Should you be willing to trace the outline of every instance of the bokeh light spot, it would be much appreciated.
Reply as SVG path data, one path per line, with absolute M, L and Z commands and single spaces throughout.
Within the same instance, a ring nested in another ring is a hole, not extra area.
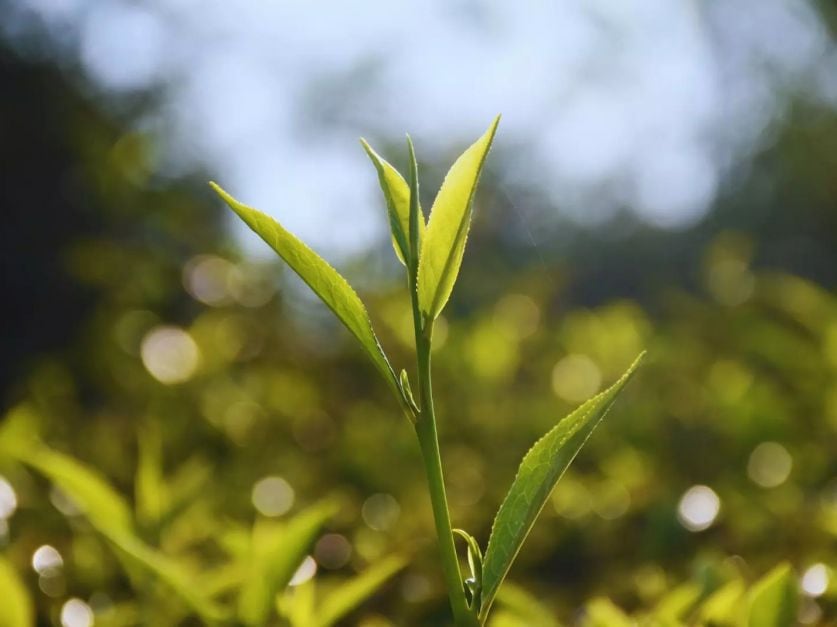
M 705 530 L 712 525 L 719 513 L 721 503 L 717 494 L 710 487 L 703 485 L 695 485 L 687 490 L 680 499 L 678 507 L 678 519 L 685 528 L 693 532 Z
M 829 575 L 827 567 L 822 563 L 818 563 L 809 567 L 804 573 L 801 580 L 801 587 L 803 592 L 808 596 L 816 598 L 823 595 L 828 588 L 829 580 Z
M 45 576 L 56 573 L 63 567 L 63 559 L 59 552 L 53 547 L 49 545 L 42 545 L 33 553 L 32 562 L 33 569 L 40 575 Z
M 747 469 L 749 477 L 757 484 L 765 488 L 777 487 L 786 481 L 792 469 L 792 458 L 788 451 L 782 445 L 775 442 L 765 442 L 758 445 L 752 452 L 749 458 Z
M 298 586 L 312 579 L 316 573 L 317 569 L 317 563 L 312 556 L 306 556 L 294 574 L 288 585 L 291 586 Z
M 63 604 L 61 611 L 60 618 L 62 627 L 91 627 L 94 623 L 94 615 L 92 610 L 88 604 L 77 598 L 71 598 Z
M 141 356 L 143 364 L 151 375 L 160 382 L 168 385 L 185 382 L 193 376 L 199 364 L 200 354 L 198 346 L 189 334 L 181 328 L 170 326 L 158 326 L 144 336 L 141 346 Z
M 11 517 L 17 508 L 17 496 L 12 486 L 4 477 L 0 475 L 0 520 L 5 520 Z
M 335 533 L 325 534 L 316 544 L 314 551 L 314 556 L 319 565 L 330 570 L 338 569 L 346 565 L 351 557 L 352 551 L 351 544 L 345 536 Z
M 294 490 L 286 480 L 277 476 L 268 476 L 255 483 L 252 492 L 252 502 L 254 506 L 261 514 L 271 517 L 278 517 L 289 511 L 293 505 L 295 498 Z
M 570 354 L 561 359 L 553 368 L 552 377 L 552 387 L 555 394 L 559 397 L 569 402 L 581 402 L 591 397 L 598 391 L 601 384 L 601 374 L 597 365 L 588 357 L 582 354 Z
M 400 507 L 396 499 L 388 494 L 380 493 L 373 495 L 366 499 L 362 507 L 361 513 L 364 521 L 371 529 L 378 531 L 385 531 L 393 527 L 400 515 Z
M 230 304 L 233 299 L 230 288 L 230 284 L 235 268 L 229 261 L 214 255 L 199 255 L 188 261 L 184 267 L 182 279 L 184 287 L 191 296 L 202 303 L 215 307 Z

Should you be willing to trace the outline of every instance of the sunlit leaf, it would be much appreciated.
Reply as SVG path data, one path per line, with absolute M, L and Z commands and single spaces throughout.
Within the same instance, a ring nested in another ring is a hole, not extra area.
M 358 296 L 345 279 L 323 259 L 271 217 L 236 200 L 214 182 L 209 184 L 239 217 L 277 253 L 324 302 L 360 343 L 380 373 L 388 383 L 398 399 L 402 400 L 395 374 L 375 335 L 366 309 Z
M 749 611 L 748 626 L 753 627 L 788 627 L 796 623 L 798 600 L 798 580 L 789 564 L 781 564 L 769 572 L 752 587 L 749 597 Z
M 742 609 L 746 618 L 746 605 L 741 602 L 745 592 L 745 587 L 742 581 L 736 578 L 711 594 L 702 604 L 699 611 L 699 617 L 702 623 L 718 625 L 738 625 L 744 623 L 741 619 Z
M 288 584 L 319 534 L 322 527 L 335 512 L 335 505 L 329 501 L 310 508 L 284 524 L 264 521 L 254 526 L 253 535 L 245 578 L 238 600 L 238 617 L 247 625 L 263 625 L 269 618 L 276 594 Z
M 44 475 L 69 498 L 97 529 L 107 528 L 111 530 L 128 531 L 132 530 L 132 518 L 129 506 L 119 493 L 113 489 L 99 473 L 74 459 L 51 449 L 37 441 L 32 441 L 29 446 L 18 448 L 13 454 L 19 459 Z
M 463 153 L 452 166 L 445 178 L 433 204 L 422 244 L 418 272 L 418 299 L 421 312 L 430 320 L 435 319 L 443 309 L 450 296 L 460 268 L 471 219 L 473 197 L 484 162 L 493 140 L 499 121 L 499 115 L 492 123 L 487 132 Z
M 95 471 L 70 457 L 52 450 L 35 440 L 25 442 L 21 440 L 20 445 L 9 452 L 20 461 L 32 467 L 44 475 L 66 495 L 87 518 L 93 527 L 113 544 L 118 554 L 152 573 L 172 590 L 192 609 L 207 620 L 219 620 L 225 613 L 195 588 L 191 575 L 182 570 L 180 565 L 147 545 L 135 534 L 129 508 L 120 495 Z
M 282 617 L 287 619 L 291 627 L 314 627 L 318 625 L 315 615 L 315 608 L 317 588 L 316 579 L 312 579 L 286 591 L 285 595 L 277 597 L 277 609 Z
M 380 185 L 384 195 L 387 207 L 393 246 L 396 254 L 401 263 L 406 265 L 406 260 L 410 258 L 409 220 L 410 208 L 410 192 L 409 185 L 400 173 L 388 162 L 381 157 L 365 140 L 361 138 L 361 142 L 377 171 Z M 425 222 L 422 217 L 419 221 L 419 242 L 425 230 Z
M 12 564 L 0 556 L 0 627 L 32 627 L 35 623 L 35 618 L 32 601 L 25 586 Z
M 519 625 L 536 625 L 540 627 L 559 627 L 559 623 L 550 609 L 520 586 L 506 582 L 497 594 L 497 602 L 507 613 L 519 620 Z
M 376 592 L 386 582 L 406 565 L 407 561 L 404 557 L 395 555 L 382 559 L 368 568 L 363 572 L 332 590 L 320 604 L 316 623 L 318 627 L 328 627 L 335 624 Z
M 653 610 L 652 615 L 657 621 L 666 623 L 673 622 L 678 622 L 685 618 L 701 597 L 702 591 L 702 587 L 695 583 L 686 583 L 666 593 Z
M 636 623 L 609 599 L 603 597 L 599 597 L 589 602 L 586 606 L 584 611 L 584 615 L 580 623 L 581 627 L 635 627 Z
M 195 578 L 192 573 L 185 571 L 180 564 L 149 546 L 132 534 L 113 529 L 97 527 L 98 531 L 111 541 L 122 553 L 135 563 L 154 574 L 205 620 L 217 621 L 225 618 L 226 612 L 204 595 L 204 591 L 195 587 Z
M 610 388 L 587 401 L 560 422 L 534 445 L 524 457 L 510 489 L 495 518 L 483 565 L 483 594 L 481 612 L 483 616 L 487 613 L 500 585 L 555 485 L 612 405 L 616 397 L 634 372 L 642 358 L 641 354 L 621 378 Z
M 149 422 L 138 429 L 137 437 L 138 451 L 138 461 L 135 479 L 135 494 L 137 517 L 141 525 L 154 525 L 160 520 L 163 511 L 166 489 L 162 472 L 162 444 L 159 426 L 153 422 Z

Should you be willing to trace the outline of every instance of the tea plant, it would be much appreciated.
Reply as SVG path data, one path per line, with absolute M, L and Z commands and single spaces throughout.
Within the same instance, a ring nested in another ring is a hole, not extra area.
M 420 206 L 417 162 L 413 145 L 408 136 L 409 171 L 407 180 L 363 140 L 362 144 L 376 168 L 385 199 L 395 254 L 406 270 L 406 282 L 411 298 L 415 338 L 417 397 L 413 393 L 406 369 L 397 374 L 379 343 L 364 305 L 346 280 L 329 264 L 269 216 L 236 200 L 215 183 L 210 184 L 226 203 L 256 233 L 302 278 L 349 330 L 359 342 L 394 395 L 415 430 L 424 463 L 437 536 L 443 574 L 455 623 L 461 626 L 484 625 L 501 586 L 536 519 L 561 476 L 593 432 L 639 364 L 641 355 L 612 387 L 588 400 L 539 440 L 524 457 L 508 493 L 497 513 L 485 553 L 471 533 L 453 527 L 449 512 L 434 409 L 431 373 L 431 345 L 435 322 L 449 300 L 461 265 L 470 224 L 476 187 L 500 120 L 498 115 L 486 132 L 457 159 L 445 178 L 433 204 L 427 222 Z M 463 578 L 455 544 L 457 534 L 466 541 L 469 577 Z
M 23 405 L 6 415 L 0 434 L 0 459 L 18 461 L 48 478 L 114 552 L 133 585 L 139 600 L 121 604 L 110 611 L 111 625 L 176 624 L 189 615 L 196 615 L 207 625 L 242 625 L 258 627 L 271 623 L 279 609 L 294 627 L 331 627 L 356 608 L 406 565 L 406 557 L 398 554 L 385 557 L 362 572 L 331 587 L 326 595 L 320 594 L 315 608 L 315 581 L 304 583 L 304 593 L 277 608 L 277 596 L 285 590 L 325 525 L 334 514 L 338 504 L 326 498 L 285 521 L 257 520 L 250 530 L 228 523 L 223 526 L 209 521 L 204 524 L 217 539 L 226 556 L 220 562 L 195 569 L 191 559 L 176 558 L 156 548 L 145 537 L 139 521 L 142 512 L 150 509 L 143 494 L 165 495 L 164 478 L 158 460 L 141 446 L 134 508 L 95 469 L 42 443 L 33 427 L 38 418 L 31 407 Z M 30 627 L 35 624 L 35 610 L 23 583 L 11 566 L 0 555 L 0 627 Z M 178 523 L 175 511 L 184 495 L 177 495 L 158 511 L 158 522 L 171 517 L 170 526 Z M 157 475 L 160 484 L 144 490 L 149 475 Z

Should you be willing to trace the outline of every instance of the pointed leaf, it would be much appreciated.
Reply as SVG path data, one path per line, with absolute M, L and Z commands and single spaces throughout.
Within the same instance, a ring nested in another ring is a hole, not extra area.
M 323 259 L 271 217 L 236 200 L 215 183 L 209 184 L 236 214 L 280 256 L 321 299 L 355 337 L 360 343 L 380 373 L 385 378 L 398 399 L 403 402 L 394 372 L 382 349 L 374 332 L 366 309 L 360 299 L 345 279 Z
M 560 627 L 551 609 L 524 589 L 514 584 L 507 582 L 498 593 L 497 598 L 498 604 L 520 621 L 520 625 L 536 625 L 540 627 Z
M 195 589 L 192 576 L 181 569 L 177 563 L 148 546 L 135 534 L 129 508 L 123 499 L 97 472 L 74 459 L 51 449 L 35 440 L 25 443 L 21 440 L 18 447 L 6 450 L 14 457 L 38 471 L 64 492 L 87 518 L 93 527 L 114 545 L 118 553 L 152 573 L 180 597 L 185 603 L 206 620 L 217 620 L 223 617 L 225 612 Z
M 560 422 L 534 445 L 524 457 L 510 489 L 495 518 L 483 565 L 483 595 L 481 613 L 485 616 L 501 584 L 545 503 L 556 484 L 613 403 L 616 397 L 634 372 L 644 355 L 640 355 L 621 378 L 610 388 L 587 401 Z
M 317 592 L 316 578 L 312 578 L 300 585 L 286 591 L 284 595 L 278 596 L 276 605 L 279 615 L 286 618 L 291 627 L 313 627 L 317 624 L 315 616 L 315 608 Z
M 633 627 L 637 624 L 607 597 L 598 597 L 588 602 L 584 611 L 584 615 L 580 623 L 584 627 Z
M 264 625 L 269 618 L 277 593 L 286 587 L 319 534 L 322 527 L 335 512 L 335 503 L 324 502 L 301 513 L 285 524 L 272 524 L 267 522 L 255 525 L 249 559 L 249 567 L 239 596 L 238 611 L 240 619 L 247 625 Z
M 388 213 L 393 246 L 397 257 L 402 264 L 407 265 L 407 261 L 410 257 L 409 221 L 410 207 L 410 191 L 409 186 L 401 174 L 388 162 L 381 157 L 365 140 L 361 138 L 361 142 L 377 171 L 380 185 L 384 195 Z M 424 220 L 422 217 L 419 221 L 419 241 L 425 230 Z
M 329 627 L 335 624 L 376 592 L 387 581 L 407 564 L 407 560 L 403 557 L 398 555 L 388 557 L 378 562 L 347 582 L 334 589 L 320 605 L 318 616 L 315 624 L 319 627 Z
M 418 295 L 419 307 L 428 320 L 434 320 L 442 310 L 450 296 L 459 271 L 470 224 L 472 202 L 477 183 L 486 157 L 492 143 L 499 121 L 499 115 L 483 136 L 465 151 L 453 165 L 446 176 L 433 204 L 421 250 L 418 273 Z
M 749 627 L 787 627 L 796 624 L 798 597 L 798 583 L 791 566 L 785 563 L 776 567 L 755 584 L 750 592 L 750 610 L 748 622 Z
M 33 627 L 35 623 L 35 615 L 31 598 L 22 580 L 10 562 L 0 556 L 0 607 L 0 627 Z

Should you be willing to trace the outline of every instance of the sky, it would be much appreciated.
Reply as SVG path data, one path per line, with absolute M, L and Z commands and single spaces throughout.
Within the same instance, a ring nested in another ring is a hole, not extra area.
M 732 177 L 769 143 L 796 93 L 822 106 L 837 107 L 837 49 L 813 3 L 803 0 L 681 0 L 520 0 L 506 3 L 445 0 L 418 2 L 321 2 L 266 0 L 13 0 L 0 34 L 22 46 L 35 33 L 42 34 L 46 55 L 80 80 L 94 99 L 117 113 L 150 89 L 159 94 L 132 124 L 157 138 L 162 148 L 157 174 L 170 178 L 203 170 L 243 201 L 269 213 L 316 248 L 338 257 L 361 252 L 387 238 L 382 199 L 374 172 L 357 139 L 363 135 L 395 162 L 403 158 L 403 134 L 411 133 L 422 161 L 448 164 L 502 112 L 503 118 L 487 173 L 511 188 L 531 187 L 550 200 L 553 210 L 580 223 L 594 225 L 624 209 L 655 225 L 678 230 L 700 220 Z M 247 246 L 257 254 L 265 250 L 231 221 Z

